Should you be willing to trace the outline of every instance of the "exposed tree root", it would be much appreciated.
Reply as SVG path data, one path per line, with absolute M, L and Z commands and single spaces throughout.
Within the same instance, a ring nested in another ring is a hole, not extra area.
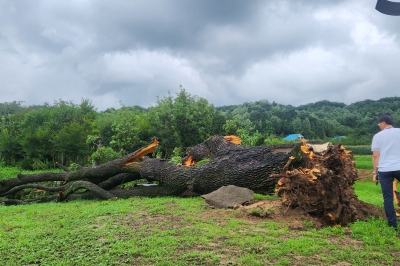
M 351 151 L 346 150 L 339 144 L 333 146 L 328 145 L 326 150 L 315 151 L 312 145 L 307 145 L 304 141 L 301 149 L 303 153 L 303 159 L 306 164 L 306 168 L 300 167 L 281 173 L 281 178 L 278 182 L 277 192 L 282 198 L 283 205 L 292 208 L 300 208 L 307 213 L 315 217 L 320 218 L 329 224 L 338 224 L 345 225 L 358 219 L 363 219 L 369 213 L 375 209 L 372 205 L 359 200 L 355 194 L 352 186 L 357 179 L 357 172 L 354 166 L 354 160 Z

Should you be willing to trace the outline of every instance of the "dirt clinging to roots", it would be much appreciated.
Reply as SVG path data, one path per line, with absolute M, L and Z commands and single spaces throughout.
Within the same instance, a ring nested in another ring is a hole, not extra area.
M 354 191 L 353 186 L 354 182 L 359 179 L 355 167 L 355 163 L 351 151 L 347 151 L 339 144 L 333 145 L 327 144 L 324 149 L 303 143 L 301 150 L 301 155 L 305 164 L 299 167 L 290 169 L 290 161 L 287 163 L 287 169 L 282 169 L 278 183 L 277 193 L 281 197 L 282 209 L 286 209 L 285 213 L 296 210 L 298 216 L 298 211 L 317 220 L 321 226 L 328 225 L 346 225 L 357 220 L 366 220 L 372 216 L 378 217 L 383 215 L 382 210 L 376 208 L 372 205 L 359 200 Z M 293 157 L 289 160 L 295 160 Z

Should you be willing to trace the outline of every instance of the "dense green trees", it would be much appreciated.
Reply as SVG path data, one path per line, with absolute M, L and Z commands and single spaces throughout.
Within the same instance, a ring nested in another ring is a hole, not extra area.
M 248 117 L 255 129 L 262 134 L 266 140 L 272 136 L 281 137 L 293 133 L 300 133 L 308 139 L 318 141 L 332 141 L 332 137 L 337 135 L 346 136 L 346 140 L 341 141 L 367 145 L 369 144 L 373 135 L 379 130 L 376 125 L 377 116 L 384 111 L 388 111 L 392 113 L 396 121 L 400 122 L 400 97 L 390 97 L 381 99 L 377 101 L 367 100 L 348 105 L 341 103 L 322 101 L 296 107 L 288 105 L 287 106 L 274 103 L 270 104 L 264 100 L 262 101 L 234 106 L 225 106 L 216 108 L 230 120 L 232 116 L 237 115 L 244 119 Z M 260 117 L 267 119 L 260 124 Z M 260 110 L 264 110 L 264 114 L 260 114 Z
M 240 136 L 246 145 L 276 144 L 285 136 L 292 133 L 300 133 L 307 139 L 318 141 L 331 141 L 335 135 L 347 136 L 339 142 L 354 145 L 369 145 L 372 137 L 378 130 L 376 119 L 379 114 L 385 111 L 391 112 L 399 126 L 400 119 L 400 97 L 383 98 L 377 101 L 367 100 L 348 105 L 326 101 L 322 101 L 296 107 L 269 102 L 265 100 L 238 105 L 224 106 L 216 108 L 205 99 L 188 94 L 184 88 L 175 95 L 168 94 L 165 98 L 157 98 L 157 103 L 150 108 L 122 106 L 118 109 L 111 108 L 99 113 L 89 100 L 83 98 L 80 104 L 58 100 L 51 105 L 47 103 L 41 106 L 22 106 L 23 102 L 0 103 L 0 165 L 18 165 L 26 169 L 33 168 L 54 167 L 55 162 L 66 164 L 76 163 L 89 166 L 95 160 L 102 162 L 133 151 L 147 144 L 156 136 L 161 142 L 154 156 L 169 158 L 179 150 L 182 157 L 186 148 L 202 142 L 214 134 L 228 135 L 233 134 Z
M 0 121 L 0 153 L 2 165 L 13 165 L 19 160 L 23 159 L 23 152 L 22 147 L 19 140 L 19 136 L 21 125 L 21 119 L 22 121 L 25 109 L 22 106 L 22 102 L 15 102 L 10 103 L 4 103 L 0 104 L 0 110 L 1 114 Z
M 91 104 L 89 100 L 82 100 L 81 105 L 76 105 L 70 102 L 60 100 L 51 105 L 47 104 L 43 106 L 32 108 L 29 107 L 15 110 L 15 113 L 6 114 L 1 117 L 2 121 L 0 125 L 0 150 L 2 153 L 2 157 L 8 164 L 12 165 L 19 161 L 23 168 L 30 168 L 35 165 L 45 166 L 49 167 L 56 162 L 65 163 L 77 162 L 81 163 L 86 161 L 91 152 L 85 143 L 88 134 L 92 132 L 94 127 L 94 123 L 98 115 L 95 109 Z
M 183 151 L 188 147 L 196 145 L 202 142 L 214 134 L 223 134 L 222 128 L 225 123 L 224 117 L 218 114 L 214 106 L 208 103 L 206 99 L 191 95 L 182 88 L 175 98 L 170 95 L 162 99 L 158 99 L 156 106 L 149 108 L 150 123 L 152 126 L 153 134 L 161 140 L 158 150 L 160 156 L 167 158 L 171 156 L 175 147 L 179 147 Z

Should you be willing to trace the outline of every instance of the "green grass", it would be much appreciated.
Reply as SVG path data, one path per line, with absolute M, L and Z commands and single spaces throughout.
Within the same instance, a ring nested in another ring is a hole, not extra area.
M 386 227 L 385 221 L 377 218 L 367 222 L 357 222 L 348 227 L 330 227 L 318 230 L 309 227 L 307 231 L 298 231 L 290 230 L 287 224 L 280 224 L 267 219 L 258 219 L 254 221 L 238 216 L 236 210 L 209 209 L 201 198 L 180 198 L 166 197 L 150 199 L 145 198 L 111 201 L 79 201 L 62 204 L 51 203 L 20 206 L 0 207 L 0 260 L 3 265 L 219 265 L 330 265 L 341 262 L 346 262 L 352 265 L 391 265 L 398 259 L 395 255 L 400 248 L 400 242 L 393 231 Z
M 31 174 L 40 173 L 44 171 L 36 170 L 32 171 L 22 170 L 17 169 L 19 168 L 13 167 L 0 167 L 0 180 L 5 179 L 13 178 L 17 177 L 17 175 L 21 173 L 24 174 Z M 58 169 L 52 169 L 54 170 L 49 170 L 47 171 L 54 172 L 62 172 L 62 170 Z
M 358 221 L 346 227 L 339 226 L 320 229 L 313 228 L 312 222 L 304 222 L 307 229 L 302 231 L 291 230 L 288 224 L 276 222 L 267 218 L 249 218 L 232 209 L 210 209 L 201 198 L 176 198 L 172 197 L 152 198 L 139 197 L 125 200 L 103 201 L 76 201 L 65 203 L 49 203 L 20 206 L 0 206 L 0 265 L 335 265 L 400 265 L 400 242 L 395 232 L 386 226 L 386 221 L 382 219 L 372 219 L 368 221 Z M 357 181 L 354 187 L 359 199 L 382 207 L 382 198 L 380 187 L 371 182 Z M 269 197 L 256 195 L 257 199 L 273 199 Z
M 356 168 L 359 169 L 371 169 L 372 171 L 373 167 L 372 160 L 372 156 L 370 155 L 354 155 L 354 159 L 356 160 Z
M 380 185 L 377 185 L 371 181 L 357 181 L 353 186 L 357 195 L 360 200 L 370 203 L 378 207 L 383 208 L 383 199 Z

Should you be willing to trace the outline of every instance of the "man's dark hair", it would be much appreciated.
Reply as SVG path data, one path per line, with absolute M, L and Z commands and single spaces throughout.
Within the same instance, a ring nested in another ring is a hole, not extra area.
M 382 114 L 378 117 L 378 123 L 384 122 L 389 125 L 393 125 L 394 120 L 392 116 L 391 117 L 390 113 L 387 112 Z

